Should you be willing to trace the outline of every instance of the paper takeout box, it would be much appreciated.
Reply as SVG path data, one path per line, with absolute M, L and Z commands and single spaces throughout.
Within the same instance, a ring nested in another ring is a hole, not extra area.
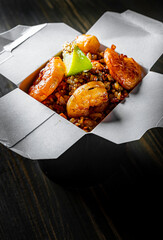
M 121 14 L 112 12 L 106 12 L 91 28 L 88 33 L 97 36 L 101 44 L 110 47 L 113 43 L 117 46 L 116 51 L 125 54 L 129 57 L 133 57 L 146 71 L 146 75 L 138 86 L 131 92 L 129 97 L 123 102 L 119 104 L 100 124 L 95 127 L 91 133 L 87 133 L 28 95 L 26 92 L 34 78 L 43 65 L 53 56 L 57 55 L 61 51 L 64 41 L 72 41 L 80 33 L 63 23 L 55 23 L 43 24 L 35 26 L 18 26 L 4 33 L 0 34 L 0 74 L 11 81 L 17 85 L 17 88 L 4 96 L 0 99 L 0 142 L 7 147 L 25 157 L 32 159 L 56 159 L 80 139 L 87 135 L 89 136 L 96 135 L 108 140 L 108 145 L 112 143 L 119 145 L 123 143 L 139 139 L 147 130 L 157 126 L 162 127 L 163 109 L 163 79 L 162 74 L 151 72 L 150 69 L 161 55 L 163 51 L 163 27 L 162 23 L 129 10 Z

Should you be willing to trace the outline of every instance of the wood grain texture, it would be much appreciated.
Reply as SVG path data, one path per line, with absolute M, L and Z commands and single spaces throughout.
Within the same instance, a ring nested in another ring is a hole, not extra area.
M 126 157 L 119 160 L 121 160 L 114 170 L 103 183 L 95 186 L 82 187 L 65 187 L 50 180 L 41 170 L 38 161 L 33 161 L 26 159 L 11 151 L 0 144 L 0 239 L 5 240 L 27 240 L 40 239 L 47 240 L 51 239 L 62 240 L 128 240 L 147 239 L 152 236 L 155 239 L 162 239 L 161 226 L 159 219 L 162 215 L 162 201 L 163 151 L 162 145 L 163 141 L 163 129 L 154 129 L 149 131 L 138 141 L 133 144 L 126 144 Z M 0 0 L 0 32 L 6 31 L 19 24 L 32 25 L 48 22 L 64 22 L 74 28 L 83 33 L 87 31 L 98 19 L 105 11 L 112 11 L 121 12 L 130 9 L 154 18 L 159 20 L 163 20 L 161 1 L 134 1 L 110 0 L 106 1 L 100 0 L 91 1 L 59 0 Z M 0 77 L 0 96 L 4 95 L 16 87 L 12 83 Z M 163 60 L 162 56 L 153 67 L 151 70 L 162 73 Z M 109 151 L 106 156 L 109 162 Z

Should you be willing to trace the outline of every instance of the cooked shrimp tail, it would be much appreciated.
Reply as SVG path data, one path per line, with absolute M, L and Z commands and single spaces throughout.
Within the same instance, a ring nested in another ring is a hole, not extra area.
M 65 66 L 63 62 L 60 57 L 53 57 L 48 63 L 44 69 L 40 72 L 39 77 L 38 77 L 30 88 L 29 91 L 29 95 L 41 102 L 46 99 L 49 95 L 53 93 L 53 92 L 57 87 L 62 80 L 65 73 Z
M 111 48 L 107 48 L 104 53 L 104 60 L 109 70 L 112 77 L 122 85 L 125 89 L 129 90 L 134 88 L 139 82 L 142 78 L 142 69 L 140 65 L 132 58 L 128 58 L 126 55 L 120 54 L 120 55 L 116 52 L 115 51 L 116 46 L 112 44 Z
M 73 117 L 88 116 L 89 114 L 90 107 L 96 107 L 102 105 L 103 103 L 108 101 L 108 94 L 106 89 L 103 83 L 99 81 L 91 81 L 77 88 L 73 94 L 69 99 L 67 103 L 67 112 L 69 117 Z

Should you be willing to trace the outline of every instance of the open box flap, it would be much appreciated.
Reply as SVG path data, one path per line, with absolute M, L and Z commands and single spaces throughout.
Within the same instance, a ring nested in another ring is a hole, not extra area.
M 8 31 L 0 34 L 0 65 L 2 64 L 10 58 L 13 57 L 13 50 L 16 48 L 25 41 L 46 26 L 46 24 L 39 24 L 41 25 L 31 26 L 27 26 L 19 25 Z
M 4 50 L 4 46 L 8 45 L 9 44 L 13 42 L 11 41 L 15 41 L 18 38 L 23 35 L 26 30 L 30 28 L 28 26 L 18 25 L 17 26 L 7 31 L 0 34 L 0 55 Z
M 16 48 L 12 52 L 13 56 L 6 61 L 0 65 L 0 73 L 9 79 L 9 80 L 18 85 L 18 84 L 53 56 L 60 52 L 62 48 L 63 43 L 66 41 L 72 41 L 76 36 L 80 34 L 79 32 L 73 29 L 67 25 L 63 23 L 49 23 L 43 28 L 35 34 L 29 38 Z
M 26 31 L 27 30 L 32 27 L 23 25 L 18 25 L 13 28 L 0 34 L 0 41 L 3 37 L 3 39 L 8 39 L 10 42 L 15 40 L 24 34 Z
M 14 151 L 21 155 L 26 156 L 31 159 L 53 159 L 57 158 L 64 152 L 80 139 L 80 138 L 86 134 L 85 132 L 74 125 L 59 115 L 55 114 L 27 136 L 13 147 L 13 148 L 10 149 Z
M 55 113 L 54 112 L 19 89 L 16 89 L 11 92 L 0 98 L 0 142 L 5 145 L 9 147 L 13 146 L 14 145 L 23 138 L 36 128 L 51 116 Z
M 129 94 L 129 98 L 125 99 L 125 102 L 121 103 L 100 123 L 92 132 L 93 133 L 100 136 L 105 138 L 115 143 L 122 143 L 131 141 L 139 139 L 148 129 L 155 127 L 163 127 L 161 120 L 163 116 L 163 75 L 153 72 L 149 72 L 144 78 L 140 84 Z
M 117 46 L 116 51 L 127 55 L 135 59 L 141 65 L 149 70 L 158 59 L 161 55 L 163 51 L 163 24 L 160 22 L 155 20 L 132 11 L 129 10 L 121 14 L 117 13 L 109 12 L 104 13 L 100 19 L 93 25 L 87 33 L 95 35 L 103 45 L 110 47 L 113 44 Z

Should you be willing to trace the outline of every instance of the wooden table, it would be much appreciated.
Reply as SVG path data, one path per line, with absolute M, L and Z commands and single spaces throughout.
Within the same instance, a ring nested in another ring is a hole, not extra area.
M 134 142 L 132 145 L 126 144 L 126 158 L 119 162 L 115 167 L 113 172 L 108 174 L 108 178 L 104 181 L 98 184 L 91 186 L 77 187 L 66 187 L 49 179 L 42 171 L 38 161 L 32 161 L 19 156 L 0 144 L 0 240 L 9 240 L 40 239 L 47 240 L 51 239 L 62 240 L 102 240 L 123 239 L 127 240 L 148 239 L 148 237 L 153 237 L 153 239 L 163 239 L 161 231 L 162 216 L 161 212 L 162 208 L 162 195 L 163 153 L 162 149 L 163 137 L 163 130 L 160 128 L 149 130 L 140 141 Z M 79 31 L 85 33 L 105 11 L 112 11 L 121 12 L 130 9 L 162 21 L 163 19 L 162 11 L 163 9 L 159 1 L 126 1 L 118 0 L 114 1 L 110 0 L 106 1 L 100 0 L 91 1 L 51 0 L 7 0 L 0 0 L 0 32 L 5 31 L 19 24 L 30 25 L 34 25 L 46 22 L 64 22 Z M 14 88 L 13 83 L 0 81 L 0 95 L 3 96 Z M 151 70 L 162 73 L 163 64 L 163 58 L 160 58 Z M 106 157 L 109 162 L 109 151 Z

